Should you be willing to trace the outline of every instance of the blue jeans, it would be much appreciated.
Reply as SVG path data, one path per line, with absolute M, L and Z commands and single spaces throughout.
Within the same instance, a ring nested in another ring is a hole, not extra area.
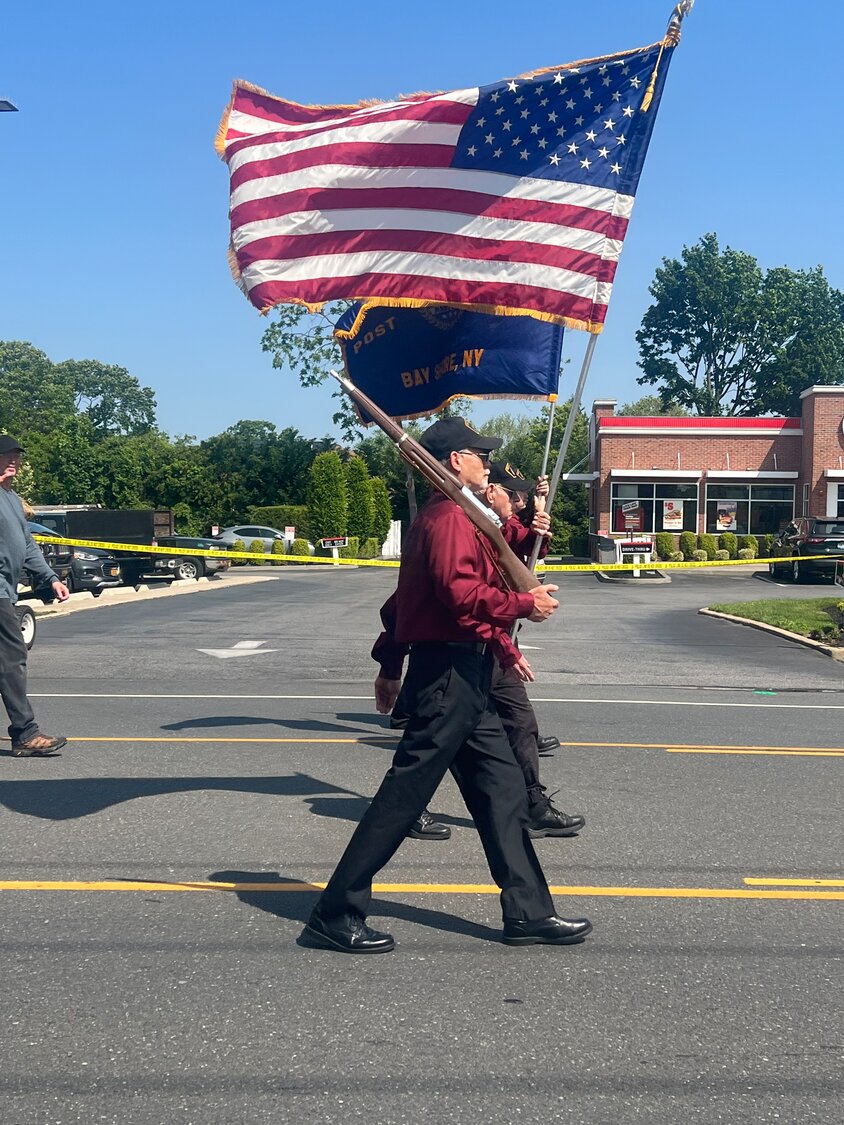
M 27 672 L 27 650 L 23 641 L 19 621 L 12 602 L 8 599 L 0 599 L 0 693 L 10 721 L 8 731 L 13 744 L 28 741 L 40 732 L 26 692 Z

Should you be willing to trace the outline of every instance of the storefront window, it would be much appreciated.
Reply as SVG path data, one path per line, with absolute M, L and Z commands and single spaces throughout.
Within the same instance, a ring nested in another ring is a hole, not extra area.
M 662 531 L 680 532 L 684 530 L 697 531 L 698 484 L 685 484 L 666 482 L 641 482 L 637 483 L 613 483 L 611 525 L 613 532 L 620 533 L 628 532 L 651 533 Z M 637 508 L 631 507 L 638 501 Z
M 725 484 L 708 486 L 706 504 L 706 531 L 715 535 L 729 530 L 739 535 L 752 534 L 757 536 L 777 532 L 794 517 L 794 486 L 780 486 Z

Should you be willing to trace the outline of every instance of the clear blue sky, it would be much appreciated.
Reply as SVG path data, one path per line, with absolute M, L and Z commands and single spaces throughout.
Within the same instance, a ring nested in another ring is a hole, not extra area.
M 245 5 L 218 2 L 121 4 L 92 0 L 76 5 L 51 1 L 5 7 L 0 48 L 0 93 L 19 106 L 19 114 L 0 114 L 4 266 L 0 279 L 0 338 L 29 340 L 53 359 L 92 358 L 124 366 L 156 394 L 161 429 L 206 437 L 243 418 L 266 419 L 314 438 L 332 432 L 330 389 L 302 390 L 293 376 L 274 371 L 259 345 L 265 322 L 233 285 L 226 265 L 228 184 L 226 168 L 213 151 L 213 139 L 234 78 L 242 78 L 295 101 L 327 103 L 486 83 L 536 68 L 641 45 L 661 37 L 672 8 L 671 0 L 604 0 L 594 5 L 548 0 L 523 5 L 426 0 L 424 4 L 270 3 Z M 723 242 L 755 255 L 763 266 L 824 267 L 831 284 L 844 289 L 844 244 L 840 224 L 843 160 L 837 109 L 844 13 L 838 0 L 807 6 L 757 0 L 697 0 L 674 59 L 632 218 L 604 331 L 597 345 L 586 397 L 638 398 L 635 331 L 649 302 L 647 288 L 660 261 L 713 229 Z M 565 348 L 569 386 L 576 375 L 587 336 L 570 331 Z M 496 402 L 477 407 L 477 419 L 506 409 L 535 411 L 529 406 Z

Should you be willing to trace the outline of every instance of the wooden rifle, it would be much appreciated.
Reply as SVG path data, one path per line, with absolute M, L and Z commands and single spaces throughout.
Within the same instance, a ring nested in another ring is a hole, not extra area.
M 500 528 L 500 522 L 492 511 L 465 486 L 461 486 L 453 474 L 397 423 L 349 380 L 334 370 L 330 370 L 330 374 L 337 380 L 345 391 L 395 444 L 401 457 L 442 493 L 459 505 L 472 523 L 490 543 L 501 573 L 512 590 L 522 593 L 534 590 L 540 584 L 535 574 L 519 559 L 506 542 Z

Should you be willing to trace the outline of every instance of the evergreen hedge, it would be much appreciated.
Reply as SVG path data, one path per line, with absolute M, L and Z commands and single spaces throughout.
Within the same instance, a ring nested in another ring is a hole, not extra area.
M 308 503 L 311 536 L 315 541 L 320 538 L 346 536 L 348 529 L 348 492 L 342 463 L 336 451 L 328 451 L 318 455 L 311 466 L 309 478 Z
M 374 512 L 373 525 L 371 534 L 379 542 L 379 553 L 389 534 L 393 517 L 392 508 L 387 487 L 383 479 L 379 477 L 371 477 L 371 483 Z
M 655 543 L 657 556 L 661 559 L 668 560 L 671 554 L 677 550 L 676 540 L 674 534 L 667 532 L 657 532 L 655 536 Z
M 685 531 L 679 535 L 679 549 L 683 554 L 685 560 L 691 560 L 693 553 L 697 548 L 697 537 L 693 532 Z
M 373 534 L 375 509 L 371 478 L 366 464 L 360 456 L 351 456 L 344 466 L 348 497 L 348 519 L 347 524 L 348 534 L 364 540 Z
M 296 534 L 306 539 L 310 538 L 308 510 L 307 505 L 273 505 L 271 506 L 253 506 L 248 509 L 248 521 L 264 526 L 272 527 L 283 532 L 285 527 L 292 526 L 296 528 Z
M 701 534 L 698 540 L 698 549 L 706 552 L 707 558 L 711 560 L 715 558 L 716 551 L 719 549 L 714 535 L 710 534 Z
M 750 550 L 753 554 L 753 557 L 758 557 L 759 553 L 759 539 L 754 535 L 744 535 L 741 540 L 741 550 Z
M 721 550 L 727 550 L 729 559 L 734 559 L 737 557 L 738 545 L 738 540 L 736 535 L 732 532 L 722 532 L 718 538 L 718 545 Z

